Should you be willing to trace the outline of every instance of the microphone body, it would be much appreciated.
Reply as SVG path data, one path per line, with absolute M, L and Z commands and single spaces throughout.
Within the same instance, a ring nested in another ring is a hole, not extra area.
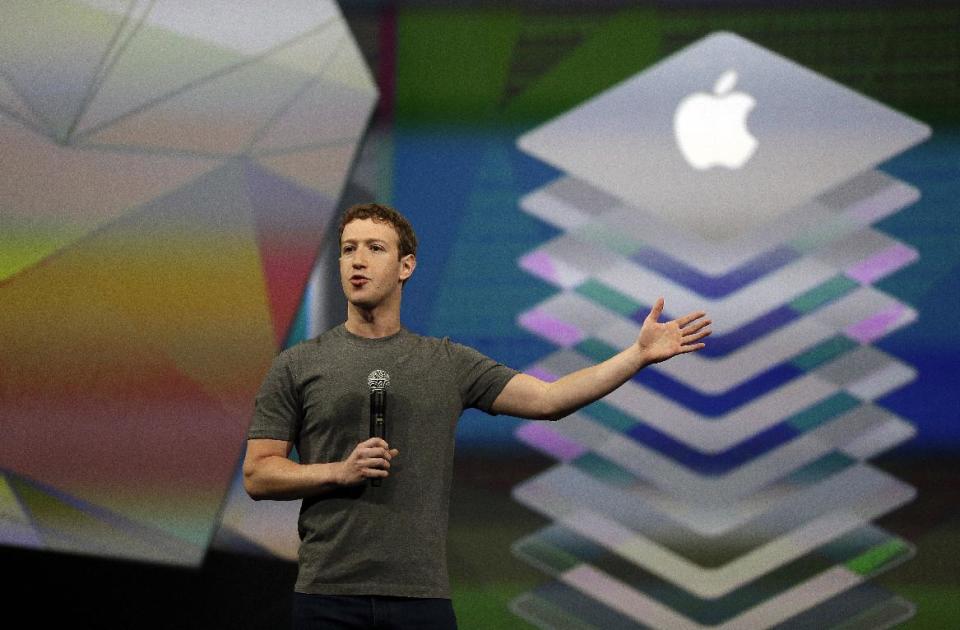
M 376 370 L 368 376 L 368 385 L 370 389 L 370 437 L 386 439 L 386 391 L 389 385 L 389 376 L 384 370 Z M 380 487 L 382 479 L 378 478 L 371 478 L 371 486 Z
M 371 390 L 370 395 L 370 437 L 385 438 L 386 395 L 386 392 L 382 390 Z

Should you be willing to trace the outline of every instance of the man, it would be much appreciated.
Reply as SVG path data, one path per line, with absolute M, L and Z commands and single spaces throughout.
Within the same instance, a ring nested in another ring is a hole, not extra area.
M 416 238 L 408 221 L 393 209 L 373 203 L 348 208 L 340 222 L 340 278 L 347 301 L 347 322 L 278 355 L 258 394 L 243 468 L 246 491 L 255 499 L 301 499 L 299 569 L 294 596 L 294 626 L 298 628 L 456 628 L 446 569 L 446 533 L 456 420 L 464 408 L 475 407 L 490 413 L 537 419 L 557 420 L 611 392 L 647 365 L 702 348 L 710 323 L 700 311 L 667 323 L 658 323 L 664 302 L 660 298 L 644 322 L 636 343 L 608 360 L 548 383 L 501 365 L 470 348 L 442 339 L 420 337 L 400 325 L 401 290 L 416 268 Z M 369 438 L 368 374 L 379 369 L 389 373 L 388 405 L 389 423 L 386 439 Z M 295 444 L 300 463 L 287 457 Z

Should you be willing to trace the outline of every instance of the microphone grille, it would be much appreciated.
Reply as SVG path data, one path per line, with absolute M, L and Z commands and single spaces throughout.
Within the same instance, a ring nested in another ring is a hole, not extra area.
M 389 388 L 390 382 L 390 376 L 386 371 L 377 369 L 372 372 L 368 375 L 368 386 L 373 391 L 384 391 Z

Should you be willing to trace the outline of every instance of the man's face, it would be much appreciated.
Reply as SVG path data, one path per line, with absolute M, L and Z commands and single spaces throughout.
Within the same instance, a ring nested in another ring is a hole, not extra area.
M 401 281 L 411 276 L 416 260 L 411 254 L 399 260 L 399 237 L 392 224 L 366 219 L 358 219 L 350 222 L 344 228 L 340 243 L 340 273 L 343 290 L 348 302 L 366 309 L 370 309 L 390 300 L 399 298 Z

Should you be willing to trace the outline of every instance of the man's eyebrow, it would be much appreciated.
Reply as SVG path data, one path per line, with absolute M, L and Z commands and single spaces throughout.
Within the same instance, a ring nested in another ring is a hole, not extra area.
M 367 243 L 377 242 L 384 243 L 388 243 L 387 239 L 381 238 L 369 238 L 361 241 Z M 360 242 L 359 239 L 354 239 L 344 239 L 340 242 L 343 244 L 349 243 L 353 244 Z

